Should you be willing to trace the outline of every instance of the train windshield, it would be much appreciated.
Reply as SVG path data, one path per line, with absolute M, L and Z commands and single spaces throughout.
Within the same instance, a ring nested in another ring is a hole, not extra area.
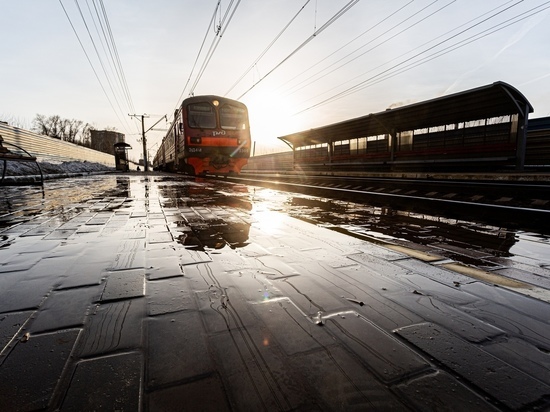
M 221 128 L 231 130 L 245 130 L 247 126 L 247 116 L 246 109 L 242 107 L 230 104 L 224 104 L 220 109 L 220 116 Z
M 202 129 L 207 128 L 216 128 L 216 117 L 213 106 L 208 103 L 195 103 L 188 106 L 188 119 L 189 127 Z

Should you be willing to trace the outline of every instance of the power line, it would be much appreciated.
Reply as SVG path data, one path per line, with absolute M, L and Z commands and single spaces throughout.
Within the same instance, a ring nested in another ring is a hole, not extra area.
M 411 63 L 398 70 L 372 82 L 357 90 L 361 90 L 410 70 L 444 55 L 461 48 L 513 25 L 542 12 L 550 8 L 550 5 L 537 11 L 533 11 L 546 5 L 550 3 L 549 1 L 514 17 L 491 27 L 468 38 L 460 41 L 444 49 L 431 54 L 416 62 Z M 524 16 L 522 16 L 530 12 L 531 14 Z
M 113 95 L 115 101 L 119 109 L 122 113 L 122 109 L 115 93 L 110 79 L 107 73 L 104 63 L 98 50 L 85 18 L 83 14 L 79 4 L 77 0 L 75 0 L 75 3 L 83 22 L 91 42 L 104 74 L 109 87 Z
M 176 106 L 174 110 L 178 109 L 188 85 L 190 82 L 197 64 L 209 34 L 210 28 L 213 24 L 217 15 L 218 8 L 220 7 L 221 0 L 218 1 L 211 19 L 207 27 L 207 29 L 196 57 L 192 68 L 186 83 L 178 99 Z
M 125 93 L 129 107 L 133 111 L 134 106 L 133 102 L 122 65 L 114 37 L 104 4 L 103 0 L 99 0 L 108 35 L 115 57 L 116 64 L 115 67 L 117 67 L 123 89 Z
M 190 90 L 191 96 L 194 92 L 194 91 L 206 69 L 218 46 L 220 41 L 228 27 L 237 9 L 241 2 L 241 0 L 238 1 L 231 13 L 229 19 L 228 15 L 234 0 L 232 0 L 229 5 L 225 15 L 216 33 L 216 36 L 206 57 L 194 83 Z M 227 24 L 225 24 L 225 20 L 228 18 Z
M 348 3 L 338 12 L 321 27 L 317 30 L 307 39 L 301 44 L 285 58 L 281 61 L 256 83 L 237 98 L 239 100 L 247 94 L 251 90 L 262 81 L 276 70 L 294 55 L 304 47 L 319 34 L 332 24 L 349 10 L 356 4 L 360 1 L 358 0 L 352 0 Z
M 93 17 L 93 13 L 88 0 L 86 0 L 88 11 L 92 19 L 91 19 L 96 31 L 97 36 L 100 42 L 102 48 L 105 55 L 110 54 L 111 59 L 107 59 L 110 69 L 118 75 L 120 85 L 120 78 L 113 63 L 114 59 L 112 49 L 110 44 L 107 39 L 103 22 L 100 17 L 95 2 L 93 1 L 93 5 L 97 19 L 101 28 L 101 33 L 96 21 Z M 121 93 L 121 96 L 124 97 L 124 92 L 118 87 L 117 92 Z M 127 96 L 126 98 L 127 102 L 128 102 Z M 103 33 L 103 36 L 100 34 Z M 119 106 L 120 109 L 120 103 Z
M 457 0 L 454 0 L 450 2 L 402 30 L 379 43 L 362 53 L 341 64 L 337 67 L 317 78 L 305 80 L 294 87 L 293 92 L 300 90 L 309 85 L 318 81 L 332 73 L 342 68 L 386 43 L 402 34 L 441 11 Z M 434 1 L 410 16 L 391 27 L 382 33 L 343 57 L 346 58 L 352 55 L 401 25 L 429 8 L 439 0 Z M 335 62 L 313 75 L 316 76 L 327 70 L 339 62 Z M 296 87 L 307 81 L 307 83 L 301 87 L 297 88 Z
M 550 3 L 550 0 L 544 3 L 505 21 L 497 23 L 489 28 L 484 30 L 419 60 L 392 72 L 392 70 L 396 69 L 408 62 L 462 34 L 487 21 L 522 2 L 521 0 L 509 7 L 496 13 L 489 17 L 446 39 L 383 71 L 351 87 L 320 102 L 296 113 L 299 114 L 312 109 L 332 102 L 357 92 L 380 82 L 396 76 L 435 59 L 488 36 L 526 19 L 540 13 L 545 10 L 550 8 L 550 5 L 543 8 L 542 7 Z M 534 11 L 541 8 L 542 10 Z
M 514 5 L 504 8 L 504 6 L 516 0 L 509 0 L 509 1 L 490 10 L 477 17 L 466 22 L 432 39 L 397 57 L 379 65 L 350 79 L 345 82 L 333 87 L 318 95 L 308 99 L 305 101 L 313 100 L 325 94 L 357 79 L 362 77 L 367 74 L 387 65 L 388 64 L 405 56 L 431 43 L 436 40 L 444 37 L 448 34 L 452 33 L 461 28 L 481 19 L 483 17 L 490 14 L 499 9 L 503 8 L 500 12 L 494 14 L 488 18 L 480 21 L 478 25 L 517 5 L 523 1 L 523 0 L 516 1 Z M 448 38 L 451 39 L 468 30 L 468 29 Z M 477 26 L 473 25 L 470 28 Z
M 242 80 L 256 65 L 271 48 L 282 35 L 290 26 L 299 15 L 304 9 L 311 0 L 307 0 L 306 2 L 294 16 L 289 23 L 287 23 L 283 29 L 262 52 L 249 67 L 239 78 L 224 95 L 228 95 Z
M 110 26 L 106 10 L 102 0 L 99 0 L 99 10 L 95 0 L 92 1 L 96 19 L 90 7 L 89 0 L 86 1 L 90 18 L 85 16 L 77 0 L 74 0 L 77 11 L 81 18 L 85 29 L 87 33 L 104 76 L 104 80 L 101 79 L 83 42 L 80 37 L 66 8 L 61 0 L 58 0 L 61 6 L 94 74 L 100 85 L 113 111 L 122 125 L 129 128 L 126 118 L 119 115 L 124 112 L 117 95 L 121 95 L 128 107 L 129 111 L 133 111 L 133 104 L 116 45 Z M 104 56 L 100 53 L 88 22 L 91 19 L 96 31 L 96 37 L 100 42 Z M 107 62 L 111 72 L 114 73 L 114 79 L 112 80 L 106 65 Z M 105 80 L 111 93 L 109 94 L 105 86 L 104 82 Z M 117 110 L 112 100 L 116 102 Z M 119 93 L 115 92 L 115 89 L 119 91 Z M 98 22 L 101 29 L 98 28 Z M 108 51 L 104 48 L 107 47 Z
M 59 0 L 61 6 L 73 30 L 74 34 L 75 34 L 80 45 L 94 74 L 100 85 L 111 107 L 121 122 L 122 122 L 112 103 L 110 98 L 105 89 L 102 82 L 97 73 L 93 64 L 75 28 L 61 0 Z
M 295 76 L 281 85 L 283 87 L 309 71 L 337 53 L 358 39 L 374 29 L 383 23 L 414 2 L 414 0 L 411 0 L 403 6 L 391 13 L 387 16 L 371 27 L 343 45 L 338 47 L 337 49 L 319 61 L 300 73 Z M 297 85 L 303 84 L 302 82 Z

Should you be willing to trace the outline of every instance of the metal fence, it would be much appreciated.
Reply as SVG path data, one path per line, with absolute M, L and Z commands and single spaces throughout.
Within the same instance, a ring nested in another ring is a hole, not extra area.
M 0 134 L 5 141 L 20 147 L 27 151 L 32 155 L 37 157 L 38 161 L 52 162 L 77 161 L 85 161 L 95 163 L 99 163 L 111 167 L 115 167 L 115 159 L 113 155 L 101 152 L 46 136 L 37 134 L 30 131 L 0 123 Z

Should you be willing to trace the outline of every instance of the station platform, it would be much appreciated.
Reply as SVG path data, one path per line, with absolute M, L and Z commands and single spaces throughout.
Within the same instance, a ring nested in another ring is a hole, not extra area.
M 375 244 L 285 215 L 270 198 L 278 195 L 273 190 L 227 184 L 218 187 L 212 181 L 155 174 L 130 173 L 46 181 L 44 188 L 2 188 L 5 199 L 0 206 L 0 411 L 76 410 L 141 411 L 333 411 L 368 410 L 446 411 L 547 410 L 550 406 L 550 302 L 547 289 L 508 278 L 500 278 L 462 267 L 433 253 Z M 541 267 L 536 275 L 550 279 L 550 269 Z

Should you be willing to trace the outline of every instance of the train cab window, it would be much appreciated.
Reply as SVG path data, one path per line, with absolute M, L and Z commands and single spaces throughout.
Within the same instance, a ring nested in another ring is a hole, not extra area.
M 229 130 L 245 130 L 247 126 L 247 114 L 245 108 L 229 104 L 224 104 L 220 109 L 220 118 L 221 128 Z
M 188 119 L 189 127 L 194 128 L 199 128 L 203 129 L 206 128 L 210 129 L 216 127 L 216 117 L 214 109 L 209 103 L 196 103 L 188 105 Z

